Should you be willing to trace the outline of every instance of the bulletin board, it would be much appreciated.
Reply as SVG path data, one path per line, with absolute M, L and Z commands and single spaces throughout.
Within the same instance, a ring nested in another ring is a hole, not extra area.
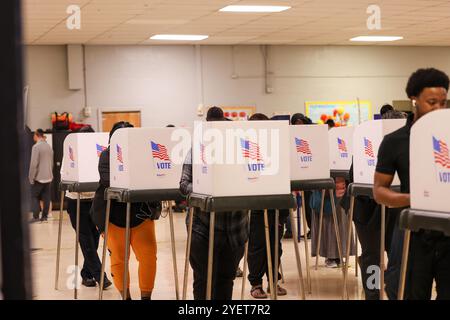
M 224 115 L 225 117 L 234 121 L 245 121 L 249 119 L 256 111 L 256 107 L 254 106 L 221 106 L 222 111 L 223 109 Z
M 305 102 L 305 106 L 306 114 L 314 123 L 318 123 L 324 115 L 331 117 L 335 117 L 335 122 L 341 123 L 347 126 L 355 126 L 363 122 L 373 119 L 372 105 L 370 101 L 364 100 L 355 100 L 353 101 L 313 101 Z M 335 114 L 334 110 L 341 110 L 342 115 L 342 120 L 339 114 Z M 348 119 L 344 122 L 343 115 L 347 114 Z

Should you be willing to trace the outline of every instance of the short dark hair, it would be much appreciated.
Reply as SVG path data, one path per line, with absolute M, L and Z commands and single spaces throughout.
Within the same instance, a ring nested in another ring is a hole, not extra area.
M 433 88 L 437 87 L 446 89 L 448 92 L 449 86 L 449 77 L 443 72 L 434 68 L 429 68 L 425 69 L 419 69 L 412 74 L 409 79 L 406 89 L 407 98 L 418 97 L 425 88 Z
M 326 122 L 327 125 L 331 127 L 335 127 L 335 123 L 333 119 L 328 119 Z
M 44 137 L 44 133 L 43 129 L 40 128 L 36 130 L 35 133 L 38 137 Z
M 132 128 L 134 127 L 131 123 L 123 121 L 122 121 L 115 123 L 112 128 L 109 135 L 109 140 L 110 142 L 111 138 L 115 132 L 119 129 L 124 128 Z
M 249 121 L 260 121 L 269 120 L 269 118 L 264 114 L 260 113 L 256 113 L 252 115 L 249 119 Z
M 79 132 L 82 133 L 93 133 L 96 131 L 92 128 L 93 127 L 89 125 L 81 128 L 80 128 Z
M 207 121 L 223 121 L 224 119 L 224 114 L 222 109 L 216 106 L 212 106 L 207 112 L 206 122 Z
M 389 104 L 386 104 L 382 106 L 380 110 L 380 114 L 383 115 L 388 112 L 394 110 L 393 106 Z
M 172 124 L 170 124 L 165 127 L 169 128 L 173 128 L 176 126 Z

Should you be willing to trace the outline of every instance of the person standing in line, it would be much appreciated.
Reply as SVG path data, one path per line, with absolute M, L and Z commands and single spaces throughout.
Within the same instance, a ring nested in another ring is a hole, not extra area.
M 29 172 L 29 181 L 31 185 L 32 203 L 32 207 L 33 217 L 30 223 L 40 222 L 47 222 L 51 198 L 51 183 L 53 180 L 53 151 L 49 144 L 47 143 L 42 129 L 37 129 L 33 138 L 35 142 L 32 151 Z M 40 203 L 41 199 L 43 203 L 41 220 L 39 220 L 41 209 L 41 205 Z

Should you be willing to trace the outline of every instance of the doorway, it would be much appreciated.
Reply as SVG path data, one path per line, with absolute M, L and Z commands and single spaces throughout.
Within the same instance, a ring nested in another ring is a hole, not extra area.
M 117 112 L 113 111 L 109 112 L 109 111 L 101 111 L 102 121 L 102 132 L 110 132 L 114 124 L 121 121 L 125 121 L 130 123 L 134 125 L 134 127 L 141 127 L 141 111 L 121 111 Z

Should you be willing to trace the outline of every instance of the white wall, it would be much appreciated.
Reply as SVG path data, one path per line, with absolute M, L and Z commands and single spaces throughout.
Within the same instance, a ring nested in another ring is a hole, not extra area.
M 450 74 L 450 47 L 376 47 L 356 46 L 351 47 L 313 46 L 269 46 L 269 68 L 273 93 L 266 95 L 264 73 L 265 65 L 261 48 L 257 46 L 206 46 L 198 50 L 192 46 L 87 46 L 86 51 L 87 87 L 87 102 L 94 114 L 86 122 L 97 125 L 97 107 L 104 110 L 121 109 L 141 109 L 143 126 L 161 126 L 170 123 L 177 125 L 189 125 L 195 118 L 198 104 L 211 105 L 255 105 L 259 111 L 271 115 L 274 111 L 304 112 L 304 101 L 319 100 L 346 100 L 359 98 L 372 101 L 377 111 L 384 102 L 407 99 L 404 90 L 409 75 L 419 67 L 437 67 Z M 49 127 L 49 114 L 53 111 L 72 111 L 80 121 L 80 111 L 84 104 L 83 90 L 77 91 L 67 90 L 66 50 L 64 46 L 27 46 L 26 59 L 27 65 L 26 80 L 30 87 L 29 105 L 30 109 L 30 128 Z

